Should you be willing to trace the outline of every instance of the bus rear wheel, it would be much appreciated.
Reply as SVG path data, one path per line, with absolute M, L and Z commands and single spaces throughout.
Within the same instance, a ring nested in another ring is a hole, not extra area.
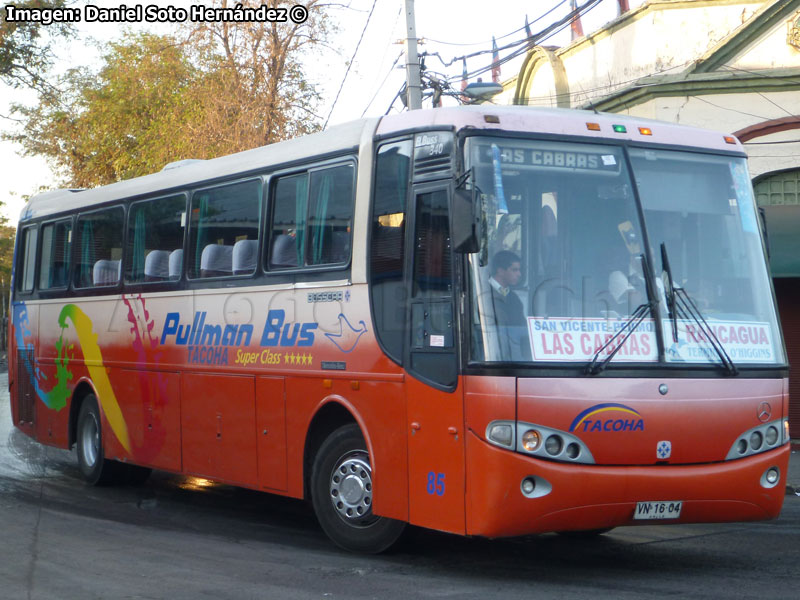
M 97 400 L 93 394 L 89 394 L 84 399 L 80 409 L 77 424 L 77 455 L 79 467 L 86 481 L 92 485 L 105 485 L 118 481 L 125 465 L 105 459 L 103 450 L 101 418 Z
M 371 463 L 363 437 L 357 425 L 351 424 L 337 429 L 325 439 L 314 459 L 311 476 L 311 490 L 313 507 L 320 524 L 327 535 L 339 546 L 350 551 L 366 553 L 379 553 L 385 551 L 399 538 L 405 527 L 403 522 L 375 515 L 372 510 L 373 486 Z

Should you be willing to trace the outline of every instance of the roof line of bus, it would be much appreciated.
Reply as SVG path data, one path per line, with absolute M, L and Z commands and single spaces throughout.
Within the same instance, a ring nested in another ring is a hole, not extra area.
M 370 132 L 379 138 L 416 130 L 430 130 L 439 126 L 449 130 L 478 129 L 536 133 L 648 142 L 721 151 L 743 151 L 738 141 L 733 145 L 721 133 L 628 116 L 570 109 L 555 109 L 535 107 L 481 105 L 420 110 L 377 118 L 363 119 L 331 127 L 326 131 L 214 159 L 199 161 L 188 160 L 156 173 L 86 190 L 56 190 L 39 194 L 31 199 L 22 210 L 20 221 L 86 208 L 118 200 L 166 194 L 233 177 L 244 176 L 305 161 L 313 157 L 331 156 L 357 149 L 364 133 Z M 626 132 L 615 131 L 614 125 L 624 125 Z M 649 130 L 650 134 L 644 135 L 641 128 Z M 596 129 L 587 128 L 590 122 Z

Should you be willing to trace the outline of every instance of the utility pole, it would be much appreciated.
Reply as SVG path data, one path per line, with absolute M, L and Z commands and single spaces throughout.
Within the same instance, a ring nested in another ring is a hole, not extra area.
M 404 0 L 406 12 L 407 35 L 406 42 L 406 60 L 407 82 L 407 106 L 409 110 L 414 110 L 421 109 L 421 102 L 422 92 L 420 76 L 420 68 L 417 50 L 417 42 L 414 11 L 414 0 Z

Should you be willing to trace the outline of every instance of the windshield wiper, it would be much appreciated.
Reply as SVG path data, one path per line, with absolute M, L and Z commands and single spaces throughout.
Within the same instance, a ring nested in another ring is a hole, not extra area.
M 678 337 L 676 297 L 674 282 L 668 258 L 665 244 L 663 242 L 660 247 L 662 262 L 662 274 L 661 278 L 665 291 L 668 317 L 672 325 L 673 343 L 678 343 Z
M 621 328 L 596 351 L 591 360 L 587 365 L 585 369 L 586 374 L 595 375 L 602 371 L 626 342 L 630 336 L 647 315 L 648 313 L 652 314 L 654 303 L 654 295 L 650 283 L 649 271 L 646 257 L 643 253 L 640 258 L 645 276 L 646 291 L 649 301 L 638 306 L 627 320 L 623 324 Z M 602 361 L 598 363 L 599 356 L 617 339 L 624 333 L 625 334 L 622 340 Z
M 640 305 L 635 309 L 633 313 L 625 322 L 620 329 L 597 350 L 592 359 L 587 365 L 585 370 L 586 374 L 595 375 L 602 371 L 625 343 L 634 331 L 652 309 L 652 302 L 648 302 Z M 598 363 L 599 356 L 618 338 L 624 333 L 622 332 L 626 332 L 622 340 L 602 361 Z
M 678 343 L 677 319 L 680 314 L 681 319 L 694 321 L 709 344 L 719 357 L 722 366 L 728 374 L 734 376 L 738 374 L 738 369 L 692 299 L 685 290 L 674 282 L 669 265 L 665 244 L 661 243 L 662 265 L 667 276 L 665 283 L 669 315 L 672 321 L 673 337 L 674 342 Z

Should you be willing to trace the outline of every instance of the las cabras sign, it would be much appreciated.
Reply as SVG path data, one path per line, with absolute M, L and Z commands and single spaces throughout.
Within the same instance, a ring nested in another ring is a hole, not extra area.
M 533 360 L 557 362 L 573 361 L 580 362 L 591 360 L 599 349 L 613 338 L 626 322 L 620 319 L 546 318 L 528 317 L 529 338 Z M 773 337 L 768 323 L 754 322 L 727 322 L 709 321 L 709 325 L 733 361 L 739 363 L 769 363 L 775 360 Z M 666 320 L 662 323 L 666 341 L 667 361 L 700 363 L 715 362 L 719 360 L 709 341 L 697 324 L 692 321 L 678 321 L 678 343 L 673 342 L 672 321 Z M 653 362 L 658 360 L 658 348 L 654 320 L 643 320 L 623 344 L 624 332 L 598 355 L 601 360 L 609 355 L 619 346 L 613 360 L 617 362 Z

